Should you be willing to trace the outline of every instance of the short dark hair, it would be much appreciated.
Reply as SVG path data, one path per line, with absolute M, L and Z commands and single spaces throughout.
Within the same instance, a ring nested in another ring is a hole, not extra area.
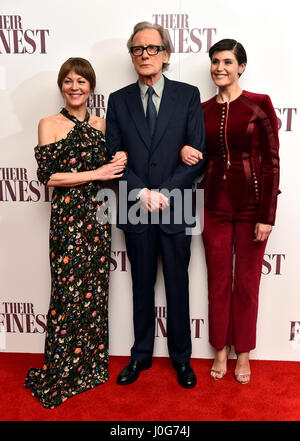
M 240 66 L 243 63 L 247 63 L 247 55 L 245 50 L 242 44 L 237 41 L 233 39 L 223 39 L 213 45 L 209 50 L 209 54 L 210 60 L 212 60 L 213 54 L 214 52 L 228 50 L 233 52 Z
M 93 92 L 95 88 L 96 84 L 96 77 L 95 72 L 89 61 L 83 58 L 77 57 L 71 57 L 63 63 L 60 69 L 58 76 L 57 83 L 61 92 L 62 86 L 63 81 L 70 71 L 74 70 L 74 72 L 89 81 L 91 91 Z
M 161 37 L 163 46 L 164 46 L 167 53 L 171 56 L 171 47 L 167 34 L 165 30 L 161 25 L 154 23 L 155 24 L 145 21 L 144 22 L 140 22 L 135 25 L 132 33 L 127 42 L 127 47 L 129 51 L 131 49 L 130 48 L 133 44 L 133 40 L 135 35 L 139 32 L 146 29 L 153 29 L 158 31 Z M 163 71 L 167 70 L 169 65 L 169 63 L 163 63 Z

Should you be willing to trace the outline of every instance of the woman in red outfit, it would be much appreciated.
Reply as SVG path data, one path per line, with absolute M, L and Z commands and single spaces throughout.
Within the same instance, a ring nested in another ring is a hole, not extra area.
M 234 376 L 240 384 L 247 384 L 250 380 L 249 352 L 256 347 L 256 328 L 258 305 L 258 294 L 264 253 L 267 241 L 274 225 L 279 182 L 278 129 L 277 118 L 269 96 L 243 91 L 239 84 L 239 78 L 245 69 L 247 61 L 246 53 L 242 45 L 235 40 L 225 39 L 212 46 L 209 52 L 212 78 L 218 88 L 218 94 L 203 104 L 206 133 L 207 165 L 205 177 L 201 184 L 204 189 L 205 206 L 203 240 L 206 256 L 208 279 L 209 313 L 209 330 L 210 342 L 216 350 L 216 356 L 210 374 L 214 380 L 222 379 L 226 373 L 228 354 L 232 344 L 235 348 L 237 359 Z M 182 149 L 182 160 L 190 166 L 198 162 L 198 152 L 187 146 Z

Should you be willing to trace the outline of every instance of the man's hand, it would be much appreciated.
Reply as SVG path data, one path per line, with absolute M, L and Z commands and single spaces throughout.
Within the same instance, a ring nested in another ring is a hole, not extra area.
M 180 155 L 181 155 L 181 159 L 185 164 L 190 166 L 195 165 L 201 160 L 203 159 L 203 157 L 202 153 L 198 150 L 188 145 L 186 145 L 181 148 Z
M 169 202 L 168 198 L 161 193 L 156 191 L 146 189 L 142 193 L 140 197 L 140 199 L 142 203 L 142 208 L 144 212 L 149 211 L 149 212 L 153 212 L 163 210 L 167 207 L 169 206 Z

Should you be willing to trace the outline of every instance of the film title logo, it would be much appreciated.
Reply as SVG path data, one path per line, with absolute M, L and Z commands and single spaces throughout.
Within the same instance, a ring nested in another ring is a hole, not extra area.
M 277 115 L 278 125 L 279 130 L 288 131 L 292 131 L 293 121 L 293 116 L 297 114 L 297 108 L 275 108 L 275 111 Z
M 262 274 L 265 275 L 273 274 L 274 275 L 282 275 L 283 267 L 283 263 L 286 257 L 286 254 L 272 253 L 274 254 L 265 254 L 264 256 L 262 270 Z M 128 265 L 127 250 L 119 250 L 113 251 L 112 249 L 110 260 L 110 271 L 113 272 L 117 270 L 121 272 L 128 272 Z M 162 309 L 156 311 L 160 314 L 166 313 L 166 307 L 164 313 Z M 163 315 L 160 317 L 165 318 L 165 316 Z
M 36 314 L 34 310 L 34 305 L 30 303 L 6 302 L 2 302 L 2 312 L 0 312 L 0 324 L 1 330 L 7 333 L 37 333 L 41 334 L 45 332 L 46 328 L 46 315 L 42 314 Z
M 26 168 L 16 168 L 0 168 L 0 202 L 36 202 L 40 201 L 45 202 L 50 202 L 50 193 L 49 188 L 46 187 L 37 180 L 28 180 L 28 173 Z
M 291 321 L 290 334 L 290 341 L 299 343 L 300 345 L 300 321 Z
M 208 52 L 212 44 L 212 38 L 217 32 L 216 28 L 202 28 L 190 27 L 189 18 L 188 14 L 153 14 L 154 22 L 164 27 L 170 43 L 171 48 L 171 52 L 182 53 L 191 53 Z
M 88 107 L 92 114 L 101 118 L 105 118 L 106 111 L 104 99 L 104 95 L 100 94 L 91 94 L 88 99 L 87 103 L 87 107 Z
M 262 274 L 265 275 L 271 274 L 276 275 L 282 275 L 282 263 L 285 259 L 286 258 L 286 254 L 264 254 L 263 264 L 262 269 Z
M 156 326 L 155 331 L 155 336 L 158 337 L 167 337 L 166 323 L 167 315 L 167 307 L 163 306 L 156 306 L 155 309 Z M 191 334 L 193 338 L 195 338 L 200 339 L 202 336 L 202 332 L 204 324 L 204 319 L 195 318 L 191 318 Z
M 118 269 L 121 272 L 126 272 L 128 271 L 127 258 L 127 251 L 125 250 L 120 250 L 116 251 L 111 251 L 110 264 L 110 271 L 114 271 Z
M 22 20 L 21 16 L 17 15 L 0 15 L 0 54 L 32 54 L 36 53 L 45 54 L 47 53 L 47 38 L 49 35 L 49 29 L 23 29 Z

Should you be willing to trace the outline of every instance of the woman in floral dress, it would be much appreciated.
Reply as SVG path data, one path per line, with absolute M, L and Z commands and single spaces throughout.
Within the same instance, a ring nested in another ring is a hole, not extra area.
M 104 182 L 120 177 L 127 161 L 126 152 L 120 152 L 107 164 L 105 141 L 105 120 L 87 113 L 87 99 L 95 87 L 95 73 L 89 62 L 81 58 L 71 58 L 62 65 L 58 77 L 58 85 L 66 104 L 59 114 L 42 119 L 39 124 L 39 143 L 35 150 L 35 155 L 38 165 L 38 178 L 46 186 L 53 187 L 50 234 L 51 296 L 47 322 L 44 365 L 39 369 L 33 368 L 29 369 L 25 384 L 46 408 L 55 408 L 72 396 L 87 390 L 107 381 L 108 377 L 108 334 L 107 307 L 111 235 L 109 222 L 97 223 L 97 212 L 101 203 L 97 199 L 97 194 Z

